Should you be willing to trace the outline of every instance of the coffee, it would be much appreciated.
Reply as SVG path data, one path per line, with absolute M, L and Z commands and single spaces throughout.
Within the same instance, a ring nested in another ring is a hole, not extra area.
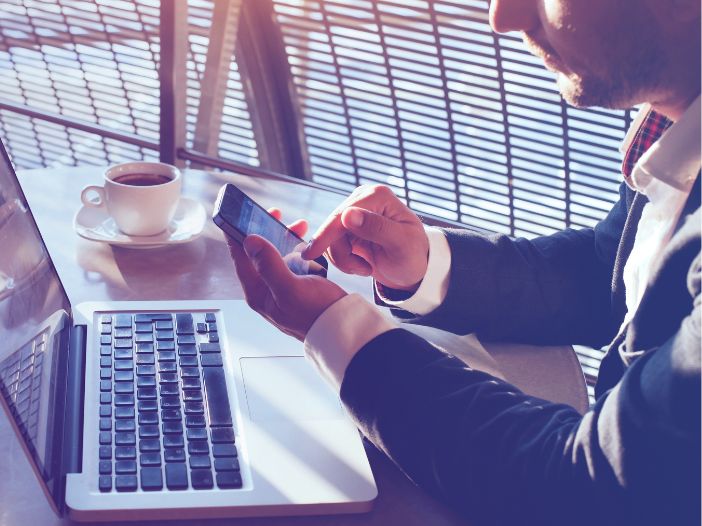
M 164 184 L 173 180 L 169 176 L 161 174 L 143 173 L 132 173 L 130 174 L 124 174 L 114 177 L 113 181 L 120 184 L 132 186 L 155 186 Z

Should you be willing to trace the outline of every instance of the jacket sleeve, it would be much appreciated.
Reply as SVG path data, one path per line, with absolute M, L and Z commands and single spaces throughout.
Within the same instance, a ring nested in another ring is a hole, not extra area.
M 469 367 L 402 328 L 382 334 L 364 346 L 349 364 L 341 387 L 341 398 L 365 435 L 382 450 L 416 483 L 479 524 L 638 525 L 700 525 L 700 299 L 697 295 L 694 311 L 685 319 L 679 331 L 662 346 L 648 352 L 635 361 L 618 384 L 599 400 L 593 409 L 582 417 L 572 408 L 528 396 L 511 385 Z
M 537 344 L 583 344 L 600 347 L 610 341 L 621 321 L 612 316 L 611 307 L 612 279 L 616 253 L 627 216 L 627 203 L 634 193 L 622 184 L 619 201 L 605 219 L 591 229 L 569 230 L 531 240 L 510 238 L 504 235 L 486 236 L 466 230 L 444 230 L 451 249 L 451 273 L 447 296 L 441 306 L 425 316 L 412 317 L 402 313 L 397 314 L 413 323 L 433 326 L 459 334 L 475 332 L 484 340 L 516 341 Z

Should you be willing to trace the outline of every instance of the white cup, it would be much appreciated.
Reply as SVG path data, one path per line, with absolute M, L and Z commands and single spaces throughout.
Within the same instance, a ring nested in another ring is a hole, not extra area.
M 104 207 L 123 233 L 133 236 L 149 236 L 159 234 L 167 229 L 176 212 L 182 188 L 182 174 L 175 166 L 156 162 L 127 162 L 110 167 L 104 173 L 104 186 L 86 186 L 81 193 L 81 200 L 85 206 L 98 208 Z

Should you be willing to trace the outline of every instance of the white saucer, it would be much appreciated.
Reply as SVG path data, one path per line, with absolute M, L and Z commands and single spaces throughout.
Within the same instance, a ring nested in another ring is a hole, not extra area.
M 75 215 L 73 223 L 74 229 L 79 236 L 89 240 L 138 249 L 144 249 L 186 243 L 195 239 L 202 233 L 207 219 L 205 208 L 199 201 L 182 197 L 179 202 L 175 215 L 168 229 L 162 233 L 152 236 L 130 236 L 123 233 L 118 229 L 114 221 L 104 208 L 98 208 L 82 206 Z

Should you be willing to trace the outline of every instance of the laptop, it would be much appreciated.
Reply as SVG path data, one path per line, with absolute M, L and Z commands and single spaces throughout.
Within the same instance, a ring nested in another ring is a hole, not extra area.
M 0 401 L 54 512 L 79 520 L 128 520 L 353 513 L 368 511 L 378 494 L 359 434 L 343 410 L 338 398 L 323 382 L 304 357 L 302 344 L 272 328 L 242 301 L 102 302 L 71 304 L 45 246 L 4 147 L 0 144 L 0 343 Z

